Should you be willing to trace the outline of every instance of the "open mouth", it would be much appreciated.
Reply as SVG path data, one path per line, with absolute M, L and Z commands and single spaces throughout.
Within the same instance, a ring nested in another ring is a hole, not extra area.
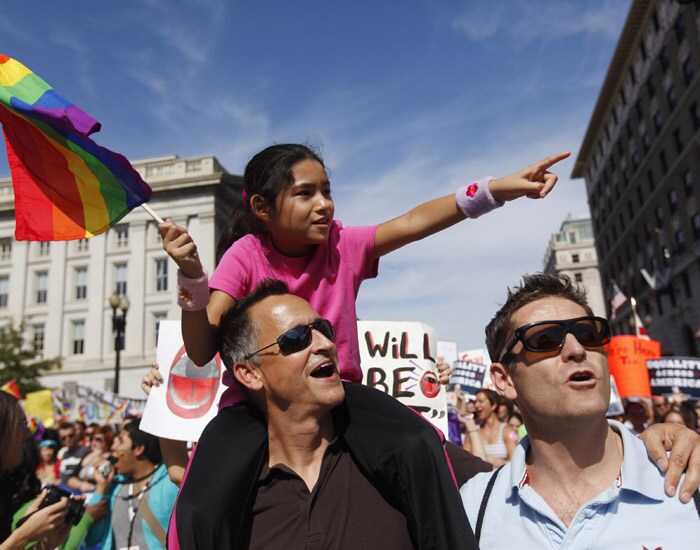
M 334 363 L 330 363 L 319 366 L 311 372 L 310 376 L 316 378 L 329 378 L 333 376 L 337 371 Z
M 574 382 L 584 382 L 592 380 L 594 378 L 591 372 L 583 371 L 573 373 L 569 378 L 569 381 Z
M 329 223 L 329 219 L 327 218 L 322 218 L 318 220 L 317 220 L 312 223 L 314 225 L 328 225 Z

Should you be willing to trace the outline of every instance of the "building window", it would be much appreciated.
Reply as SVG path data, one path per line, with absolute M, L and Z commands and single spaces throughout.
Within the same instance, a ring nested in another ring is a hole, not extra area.
M 691 105 L 690 110 L 691 118 L 693 122 L 693 128 L 697 131 L 700 127 L 700 106 L 697 101 Z
M 572 262 L 575 263 L 579 263 L 580 259 L 579 254 L 572 254 Z
M 651 139 L 648 134 L 648 133 L 644 132 L 641 136 L 641 140 L 643 148 L 645 155 L 649 150 L 651 146 Z
M 669 207 L 671 213 L 675 213 L 677 209 L 678 201 L 678 196 L 676 190 L 671 190 L 669 193 L 668 197 Z
M 87 252 L 89 249 L 89 240 L 86 238 L 82 239 L 78 239 L 76 246 L 78 252 Z
M 663 125 L 663 118 L 660 112 L 661 111 L 656 111 L 653 116 L 653 119 L 655 130 L 659 133 Z
M 667 47 L 663 47 L 660 51 L 659 56 L 659 60 L 661 67 L 663 73 L 666 73 L 670 67 L 670 55 Z
M 39 246 L 38 253 L 39 256 L 48 256 L 50 253 L 50 242 L 39 242 Z
M 665 151 L 662 150 L 659 154 L 659 159 L 661 166 L 663 175 L 664 174 L 666 174 L 668 170 L 668 163 L 666 158 Z
M 577 243 L 576 232 L 574 231 L 570 231 L 569 234 L 569 240 L 570 244 L 575 244 Z
M 32 340 L 33 350 L 37 357 L 42 358 L 44 353 L 45 339 L 45 324 L 36 324 L 32 326 Z
M 576 274 L 575 272 L 575 281 L 579 283 L 583 281 L 583 278 L 581 273 L 577 272 Z
M 115 242 L 117 248 L 123 248 L 128 246 L 129 236 L 129 230 L 128 225 L 120 225 L 115 227 L 116 237 L 116 244 Z
M 2 275 L 0 278 L 0 308 L 4 308 L 8 306 L 9 286 L 9 275 Z
M 648 240 L 651 239 L 653 233 L 651 224 L 648 220 L 644 225 L 645 238 Z
M 128 274 L 126 262 L 121 264 L 115 264 L 115 287 L 117 294 L 122 295 L 126 295 L 127 291 L 127 278 Z
M 662 228 L 664 223 L 663 209 L 662 206 L 658 206 L 655 210 L 655 217 L 657 228 Z
M 655 185 L 653 176 L 653 172 L 649 169 L 647 172 L 647 181 L 650 195 L 653 193 Z
M 72 321 L 72 344 L 73 354 L 76 355 L 84 354 L 85 336 L 85 320 L 78 320 L 76 321 Z
M 8 238 L 3 238 L 5 239 L 0 239 L 0 260 L 10 260 L 12 255 L 12 240 Z
M 159 292 L 163 292 L 168 290 L 168 259 L 157 259 L 156 262 L 156 290 Z
M 80 267 L 75 269 L 75 300 L 83 300 L 87 298 L 87 267 Z
M 682 63 L 682 70 L 684 77 L 684 79 L 686 86 L 690 85 L 694 77 L 694 65 L 690 56 Z
M 695 241 L 700 240 L 700 213 L 696 213 L 691 219 L 691 220 L 693 227 L 693 234 Z
M 649 101 L 650 100 L 655 97 L 655 86 L 653 82 L 653 76 L 650 76 L 646 83 L 646 86 L 649 97 Z
M 678 155 L 680 155 L 684 149 L 684 145 L 680 134 L 680 129 L 676 129 L 673 133 L 674 142 L 676 149 Z
M 674 86 L 671 86 L 667 92 L 666 95 L 668 107 L 670 112 L 674 110 L 677 104 L 678 96 Z
M 677 43 L 680 45 L 686 37 L 686 28 L 684 16 L 683 14 L 680 14 L 675 23 L 674 27 Z
M 160 326 L 161 322 L 167 319 L 167 314 L 164 312 L 158 312 L 153 314 L 155 332 L 154 337 L 155 335 L 154 341 L 157 346 L 159 335 Z
M 693 175 L 691 169 L 686 169 L 683 175 L 683 177 L 685 196 L 688 197 L 693 194 Z
M 685 236 L 683 231 L 679 229 L 675 233 L 675 237 L 677 248 L 679 252 L 683 252 L 685 249 Z
M 43 271 L 35 273 L 35 288 L 36 294 L 35 296 L 37 304 L 42 304 L 47 302 L 48 275 L 49 272 Z

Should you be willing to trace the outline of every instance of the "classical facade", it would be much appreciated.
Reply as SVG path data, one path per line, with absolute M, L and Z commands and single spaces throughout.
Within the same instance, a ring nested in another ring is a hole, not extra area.
M 109 298 L 115 291 L 128 298 L 129 305 L 121 355 L 120 395 L 142 397 L 138 384 L 146 369 L 154 362 L 159 323 L 165 319 L 180 319 L 180 312 L 176 302 L 176 266 L 163 250 L 157 225 L 142 208 L 136 208 L 106 233 L 88 239 L 64 242 L 30 242 L 14 240 L 14 201 L 11 178 L 0 178 L 0 324 L 24 322 L 28 339 L 40 357 L 61 357 L 62 367 L 44 377 L 43 382 L 47 387 L 63 387 L 69 390 L 77 383 L 108 391 L 114 388 L 115 342 Z M 198 245 L 199 253 L 206 268 L 211 271 L 215 261 L 215 246 L 221 229 L 232 209 L 240 204 L 241 178 L 229 174 L 213 156 L 183 159 L 173 155 L 133 162 L 134 167 L 154 190 L 149 206 L 162 217 L 170 217 L 178 224 L 188 228 Z
M 606 308 L 601 285 L 591 219 L 574 219 L 569 215 L 562 224 L 559 232 L 551 236 L 544 258 L 544 272 L 550 274 L 562 274 L 585 288 L 589 304 L 596 315 L 606 317 Z
M 632 5 L 578 155 L 572 177 L 585 178 L 607 311 L 614 281 L 627 296 L 637 298 L 639 312 L 651 337 L 660 341 L 664 355 L 700 355 L 700 250 L 700 2 L 664 0 L 644 1 L 635 0 Z M 615 333 L 631 333 L 629 302 L 619 312 L 613 324 Z

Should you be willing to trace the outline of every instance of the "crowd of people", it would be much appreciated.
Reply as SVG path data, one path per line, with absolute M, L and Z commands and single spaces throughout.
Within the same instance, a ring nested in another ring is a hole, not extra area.
M 235 209 L 218 245 L 218 266 L 209 281 L 191 235 L 169 219 L 159 226 L 165 249 L 178 266 L 178 302 L 182 309 L 182 333 L 188 355 L 197 364 L 207 364 L 218 351 L 226 368 L 219 413 L 206 427 L 189 457 L 185 443 L 157 438 L 141 430 L 138 418 L 128 418 L 119 426 L 85 426 L 78 422 L 64 422 L 37 441 L 28 434 L 19 405 L 9 396 L 0 399 L 1 550 L 19 549 L 36 540 L 39 548 L 308 548 L 331 549 L 358 548 L 477 549 L 482 534 L 492 547 L 509 546 L 492 514 L 494 509 L 508 517 L 513 532 L 538 547 L 542 528 L 564 538 L 577 509 L 591 507 L 592 489 L 622 488 L 623 449 L 642 463 L 648 455 L 667 476 L 655 471 L 644 490 L 654 497 L 663 518 L 686 517 L 700 478 L 700 439 L 695 418 L 690 429 L 671 424 L 674 410 L 664 411 L 665 422 L 649 428 L 633 402 L 627 403 L 629 425 L 645 440 L 643 445 L 628 428 L 605 417 L 610 390 L 603 348 L 611 336 L 608 322 L 594 315 L 570 280 L 546 276 L 528 277 L 486 329 L 495 392 L 484 388 L 471 399 L 462 397 L 452 443 L 420 417 L 384 393 L 361 385 L 355 302 L 361 282 L 377 275 L 380 258 L 410 243 L 523 197 L 545 198 L 557 180 L 548 169 L 569 154 L 553 155 L 508 176 L 473 181 L 447 196 L 431 200 L 394 219 L 369 227 L 343 227 L 335 218 L 331 187 L 322 158 L 306 146 L 274 145 L 255 155 L 244 171 L 242 205 Z M 522 501 L 506 503 L 502 494 L 518 475 L 525 492 L 544 491 L 530 511 L 521 513 Z M 575 473 L 576 508 L 565 507 L 567 483 L 558 483 L 564 463 Z M 650 520 L 643 543 L 664 544 Z M 637 504 L 611 493 L 605 504 L 634 508 Z M 156 368 L 144 375 L 144 390 L 161 381 Z M 44 482 L 67 489 L 67 494 L 40 488 Z M 594 454 L 611 456 L 602 469 Z M 536 462 L 525 461 L 530 448 Z M 493 487 L 490 510 L 484 510 Z M 685 535 L 696 536 L 695 524 Z

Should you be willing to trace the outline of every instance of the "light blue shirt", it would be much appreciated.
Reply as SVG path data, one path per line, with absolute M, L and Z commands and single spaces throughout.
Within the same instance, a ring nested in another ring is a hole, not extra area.
M 664 492 L 662 475 L 648 457 L 644 444 L 633 435 L 620 423 L 609 421 L 610 426 L 622 436 L 624 455 L 620 486 L 617 482 L 580 508 L 567 528 L 540 495 L 529 485 L 520 486 L 526 471 L 525 457 L 530 445 L 526 436 L 514 451 L 512 459 L 499 473 L 486 509 L 481 534 L 480 547 L 485 549 L 516 548 L 520 550 L 573 549 L 657 550 L 686 550 L 700 547 L 700 519 L 694 503 L 681 504 L 677 497 L 669 498 Z M 487 483 L 492 473 L 478 473 L 461 488 L 462 501 L 472 526 L 475 530 L 479 509 Z

